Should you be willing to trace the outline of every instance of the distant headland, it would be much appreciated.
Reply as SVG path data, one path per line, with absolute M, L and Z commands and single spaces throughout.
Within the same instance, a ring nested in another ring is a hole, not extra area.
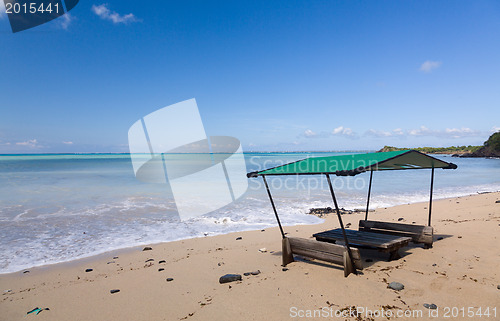
M 423 153 L 438 154 L 452 154 L 453 157 L 493 157 L 497 158 L 500 157 L 500 130 L 490 136 L 484 143 L 482 146 L 474 146 L 470 145 L 466 146 L 437 147 L 430 147 L 408 148 L 401 148 L 390 146 L 385 146 L 377 152 L 383 152 L 403 150 L 411 149 L 419 151 Z

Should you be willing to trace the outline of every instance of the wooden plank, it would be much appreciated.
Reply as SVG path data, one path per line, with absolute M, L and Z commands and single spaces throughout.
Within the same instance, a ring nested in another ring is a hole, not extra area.
M 291 237 L 287 237 L 286 242 L 290 245 L 291 253 L 328 262 L 344 265 L 344 255 L 347 251 L 347 249 L 344 245 L 340 245 L 324 242 L 318 242 L 320 241 Z M 351 248 L 351 252 L 353 256 L 355 267 L 361 270 L 363 267 L 361 256 L 359 250 L 355 248 Z
M 350 243 L 354 244 L 365 245 L 371 246 L 384 249 L 389 249 L 393 247 L 397 247 L 411 239 L 407 237 L 393 236 L 384 234 L 368 232 L 362 232 L 350 230 L 346 230 L 346 234 Z M 313 236 L 318 240 L 331 241 L 333 240 L 338 241 L 342 241 L 343 237 L 342 233 L 340 229 L 335 229 L 337 230 L 332 230 L 314 234 Z
M 284 267 L 288 264 L 295 261 L 294 260 L 293 255 L 290 244 L 289 239 L 285 237 L 285 238 L 282 239 L 282 266 L 284 266 Z
M 386 234 L 390 235 L 394 235 L 407 236 L 412 238 L 413 242 L 418 243 L 423 243 L 427 244 L 432 245 L 433 241 L 433 228 L 430 226 L 416 225 L 400 223 L 388 222 L 371 221 L 359 220 L 359 230 L 363 231 L 367 231 Z

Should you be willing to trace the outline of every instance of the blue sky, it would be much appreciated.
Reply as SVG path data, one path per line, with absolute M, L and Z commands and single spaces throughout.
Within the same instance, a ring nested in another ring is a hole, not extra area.
M 492 132 L 500 128 L 500 1 L 132 1 L 82 1 L 67 15 L 35 28 L 13 34 L 4 11 L 0 15 L 0 111 L 0 153 L 93 152 L 128 152 L 127 131 L 136 120 L 162 107 L 196 97 L 207 135 L 232 135 L 240 139 L 244 150 L 375 150 L 387 145 L 406 147 L 482 144 Z

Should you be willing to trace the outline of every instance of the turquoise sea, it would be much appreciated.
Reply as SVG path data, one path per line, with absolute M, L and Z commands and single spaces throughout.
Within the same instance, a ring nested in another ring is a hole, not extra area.
M 183 221 L 179 220 L 171 190 L 168 184 L 143 183 L 135 178 L 129 154 L 81 154 L 59 155 L 0 155 L 0 273 L 12 272 L 35 266 L 67 261 L 90 256 L 111 250 L 147 244 L 247 230 L 259 229 L 276 226 L 275 218 L 261 179 L 249 179 L 248 191 L 238 200 L 220 209 L 202 216 Z M 311 207 L 323 207 L 332 206 L 325 178 L 320 176 L 288 176 L 268 179 L 283 225 L 312 224 L 323 222 L 319 218 L 306 214 Z M 434 199 L 438 199 L 500 190 L 500 159 L 456 158 L 441 155 L 436 157 L 459 165 L 457 170 L 436 170 Z M 429 198 L 430 170 L 374 172 L 371 204 L 373 208 L 424 201 Z M 365 173 L 354 177 L 335 177 L 333 181 L 340 206 L 349 209 L 365 207 L 369 174 Z M 244 153 L 248 172 L 272 167 L 311 156 L 339 155 L 339 153 Z

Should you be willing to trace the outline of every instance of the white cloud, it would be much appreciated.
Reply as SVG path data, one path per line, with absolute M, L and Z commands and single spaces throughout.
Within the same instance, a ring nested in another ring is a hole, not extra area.
M 434 61 L 426 60 L 420 67 L 420 71 L 427 73 L 428 73 L 442 65 L 442 62 L 438 61 Z
M 59 18 L 59 25 L 62 29 L 67 30 L 70 24 L 74 19 L 74 18 L 71 14 L 67 13 L 63 15 Z
M 418 129 L 412 129 L 408 131 L 408 135 L 413 136 L 428 136 L 432 135 L 433 132 L 431 130 L 424 126 L 422 126 Z
M 332 135 L 337 136 L 337 135 L 340 136 L 355 137 L 357 135 L 352 129 L 347 127 L 340 126 L 336 128 L 331 132 Z
M 102 4 L 97 6 L 95 5 L 92 6 L 92 11 L 101 18 L 105 20 L 109 20 L 113 22 L 115 24 L 123 23 L 125 24 L 138 21 L 138 19 L 131 13 L 125 15 L 121 15 L 116 12 L 109 10 L 108 5 L 106 4 Z
M 317 134 L 311 130 L 310 129 L 306 129 L 308 130 L 305 130 L 304 135 L 307 137 L 313 137 L 317 136 Z
M 37 139 L 32 139 L 30 140 L 29 140 L 21 142 L 16 142 L 16 145 L 22 146 L 26 146 L 31 148 L 35 148 L 39 147 Z
M 66 145 L 71 145 L 74 143 L 71 141 L 63 141 L 62 143 Z

